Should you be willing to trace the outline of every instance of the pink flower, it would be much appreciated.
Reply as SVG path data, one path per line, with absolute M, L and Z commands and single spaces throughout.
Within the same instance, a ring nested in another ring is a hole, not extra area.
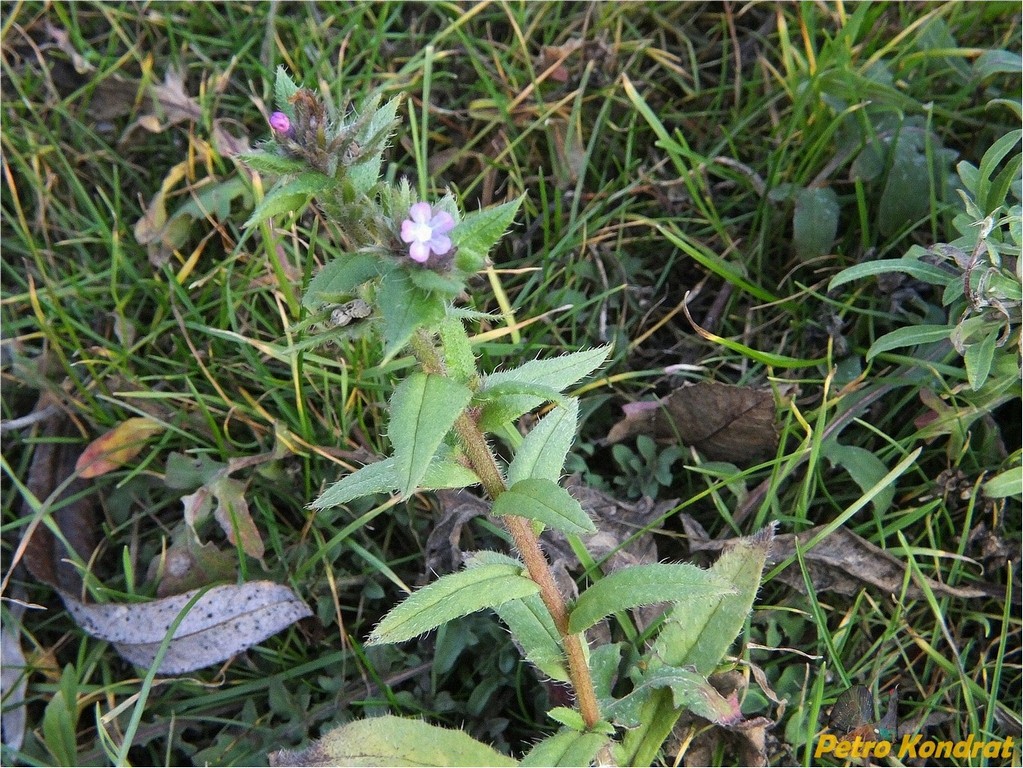
M 269 125 L 275 133 L 285 136 L 289 136 L 292 130 L 291 121 L 285 113 L 277 111 L 272 113 L 269 119 Z
M 447 234 L 456 226 L 453 217 L 445 211 L 434 213 L 429 203 L 421 202 L 410 206 L 409 218 L 403 221 L 401 227 L 401 238 L 403 242 L 410 244 L 409 251 L 410 258 L 419 263 L 426 263 L 431 253 L 441 256 L 449 252 L 453 246 Z

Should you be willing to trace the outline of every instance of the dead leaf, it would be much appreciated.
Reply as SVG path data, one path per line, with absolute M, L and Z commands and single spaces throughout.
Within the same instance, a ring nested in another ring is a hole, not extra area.
M 150 90 L 156 114 L 140 118 L 139 122 L 146 130 L 157 133 L 179 123 L 189 121 L 198 121 L 202 115 L 200 106 L 185 90 L 183 73 L 170 67 L 166 72 L 163 84 L 152 86 Z
M 243 131 L 240 138 L 227 130 L 228 119 L 218 118 L 213 121 L 212 140 L 213 147 L 220 156 L 231 158 L 250 152 L 251 148 L 247 134 Z
M 51 502 L 48 512 L 66 542 L 70 544 L 81 561 L 88 561 L 97 543 L 93 497 L 86 493 L 87 485 L 79 478 L 71 479 L 81 449 L 75 441 L 79 436 L 71 421 L 63 412 L 58 411 L 45 421 L 35 448 L 26 486 L 39 502 L 45 502 L 59 486 L 67 482 L 66 488 Z M 34 577 L 45 584 L 70 592 L 78 592 L 83 584 L 80 572 L 72 563 L 72 555 L 35 513 L 27 502 L 22 501 L 21 514 L 25 519 L 34 519 L 27 530 L 22 561 Z M 48 407 L 50 400 L 43 396 L 36 409 Z
M 874 586 L 886 594 L 900 594 L 907 564 L 844 527 L 839 527 L 803 554 L 815 592 L 830 591 L 849 596 L 856 595 L 865 585 Z M 936 595 L 968 599 L 1004 596 L 1004 590 L 996 585 L 983 584 L 966 587 L 955 587 L 927 578 L 927 584 Z M 797 536 L 802 548 L 827 527 L 820 526 L 795 534 L 779 535 L 775 537 L 771 552 L 772 561 L 779 562 L 794 556 Z M 736 540 L 709 540 L 704 530 L 689 515 L 680 515 L 690 541 L 690 549 L 716 551 Z M 797 563 L 793 563 L 777 575 L 781 581 L 805 594 L 806 587 Z M 911 581 L 906 594 L 912 599 L 919 599 L 923 594 L 919 587 Z
M 95 70 L 95 66 L 90 63 L 85 57 L 81 55 L 71 42 L 69 33 L 65 30 L 57 27 L 47 20 L 45 26 L 46 32 L 58 49 L 67 55 L 70 59 L 76 73 L 80 75 L 87 74 Z
M 778 435 L 774 422 L 775 411 L 773 395 L 770 391 L 728 385 L 715 382 L 701 382 L 679 388 L 661 400 L 632 403 L 622 407 L 626 417 L 613 426 L 606 440 L 606 444 L 613 444 L 639 434 L 645 434 L 665 442 L 678 442 L 695 448 L 711 460 L 729 461 L 741 465 L 749 464 L 774 453 L 778 445 Z
M 286 586 L 267 581 L 213 587 L 200 597 L 178 626 L 158 670 L 158 674 L 181 674 L 219 663 L 263 641 L 301 619 L 312 615 L 311 610 Z M 150 667 L 173 622 L 199 590 L 192 591 L 146 603 L 116 604 L 83 604 L 67 592 L 61 593 L 66 608 L 82 629 L 90 635 L 112 643 L 120 655 L 133 664 Z
M 157 422 L 145 417 L 134 417 L 128 419 L 91 442 L 80 455 L 74 467 L 81 477 L 87 479 L 98 477 L 127 463 L 144 449 L 146 440 L 164 430 L 163 426 Z
M 250 556 L 261 560 L 265 550 L 264 544 L 252 518 L 247 501 L 244 496 L 245 486 L 243 482 L 222 476 L 209 486 L 218 503 L 213 515 L 225 532 L 230 542 L 236 545 L 240 542 L 242 549 Z
M 222 551 L 212 542 L 200 543 L 191 527 L 180 527 L 171 546 L 151 561 L 147 574 L 148 581 L 157 582 L 157 597 L 163 597 L 178 594 L 210 584 L 232 579 L 236 576 L 238 563 L 235 550 Z

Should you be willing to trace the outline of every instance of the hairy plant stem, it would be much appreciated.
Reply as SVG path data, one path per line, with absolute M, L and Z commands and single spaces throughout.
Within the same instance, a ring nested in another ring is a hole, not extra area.
M 584 652 L 581 635 L 569 633 L 569 618 L 565 600 L 557 586 L 538 537 L 528 519 L 514 516 L 500 518 L 510 534 L 532 580 L 538 585 L 541 598 L 550 613 L 561 638 L 568 664 L 568 671 L 575 693 L 580 713 L 587 727 L 593 727 L 599 719 L 599 710 L 591 676 Z M 454 427 L 467 458 L 487 494 L 492 501 L 508 489 L 485 436 L 468 412 L 463 412 L 456 421 Z M 445 374 L 445 367 L 429 336 L 421 331 L 410 340 L 413 351 L 426 373 Z

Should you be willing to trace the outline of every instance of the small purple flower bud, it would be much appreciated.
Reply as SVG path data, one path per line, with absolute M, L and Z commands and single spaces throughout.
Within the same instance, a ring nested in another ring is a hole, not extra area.
M 434 213 L 429 203 L 421 202 L 410 206 L 409 218 L 402 222 L 400 235 L 403 242 L 410 244 L 409 253 L 410 258 L 419 263 L 426 263 L 431 253 L 441 257 L 452 249 L 451 239 L 446 235 L 456 226 L 453 217 L 445 211 Z
M 269 119 L 269 125 L 275 133 L 285 137 L 290 137 L 292 134 L 292 128 L 290 119 L 285 113 L 278 111 L 272 113 Z

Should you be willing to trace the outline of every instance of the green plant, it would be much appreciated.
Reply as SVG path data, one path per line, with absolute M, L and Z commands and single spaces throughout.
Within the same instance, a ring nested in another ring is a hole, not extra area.
M 615 484 L 624 489 L 628 496 L 635 498 L 642 496 L 656 497 L 660 488 L 670 486 L 673 480 L 672 465 L 685 454 L 685 450 L 678 446 L 668 446 L 659 452 L 654 440 L 646 435 L 641 435 L 636 438 L 636 453 L 622 443 L 612 445 L 612 455 L 622 471 L 622 475 L 615 478 Z
M 570 603 L 557 587 L 539 538 L 546 528 L 571 536 L 597 530 L 580 504 L 558 481 L 577 431 L 578 399 L 564 392 L 606 362 L 608 346 L 530 361 L 489 374 L 480 372 L 464 325 L 479 315 L 455 305 L 468 277 L 484 267 L 488 253 L 510 224 L 520 200 L 466 215 L 450 193 L 435 204 L 415 200 L 409 183 L 380 183 L 381 153 L 395 119 L 397 101 L 371 100 L 354 110 L 338 111 L 322 103 L 312 91 L 298 88 L 281 68 L 275 88 L 281 110 L 269 118 L 275 141 L 244 159 L 254 168 L 280 176 L 251 216 L 249 226 L 300 209 L 312 198 L 336 225 L 345 253 L 325 265 L 309 284 L 302 301 L 313 317 L 329 318 L 325 333 L 379 337 L 385 362 L 409 349 L 416 363 L 390 397 L 387 433 L 393 455 L 353 472 L 325 490 L 311 506 L 321 511 L 373 494 L 396 493 L 404 499 L 419 491 L 481 485 L 513 541 L 518 558 L 492 551 L 475 552 L 461 572 L 443 575 L 391 610 L 372 631 L 370 645 L 404 642 L 480 609 L 493 609 L 506 623 L 529 660 L 551 678 L 571 685 L 577 708 L 556 707 L 549 713 L 563 728 L 534 747 L 526 759 L 527 764 L 572 764 L 614 754 L 618 762 L 650 761 L 683 709 L 689 708 L 713 722 L 731 723 L 740 718 L 737 700 L 722 697 L 707 680 L 745 621 L 757 588 L 770 536 L 749 540 L 706 571 L 689 564 L 649 564 L 623 568 L 599 579 Z M 467 736 L 404 721 L 385 720 L 368 731 L 356 723 L 327 739 L 333 761 L 358 762 L 355 752 L 380 750 L 425 762 L 450 760 L 458 750 L 474 749 L 478 763 L 495 761 L 486 745 L 466 746 Z M 613 693 L 622 648 L 614 644 L 590 648 L 584 632 L 606 616 L 663 600 L 674 604 L 649 650 L 629 666 L 633 691 L 617 701 Z M 546 402 L 552 408 L 517 445 L 507 466 L 499 462 L 488 441 L 507 434 L 514 419 Z M 639 450 L 656 471 L 639 477 L 641 491 L 668 483 L 677 448 L 657 456 L 648 437 Z M 616 725 L 633 729 L 621 744 L 612 740 Z

